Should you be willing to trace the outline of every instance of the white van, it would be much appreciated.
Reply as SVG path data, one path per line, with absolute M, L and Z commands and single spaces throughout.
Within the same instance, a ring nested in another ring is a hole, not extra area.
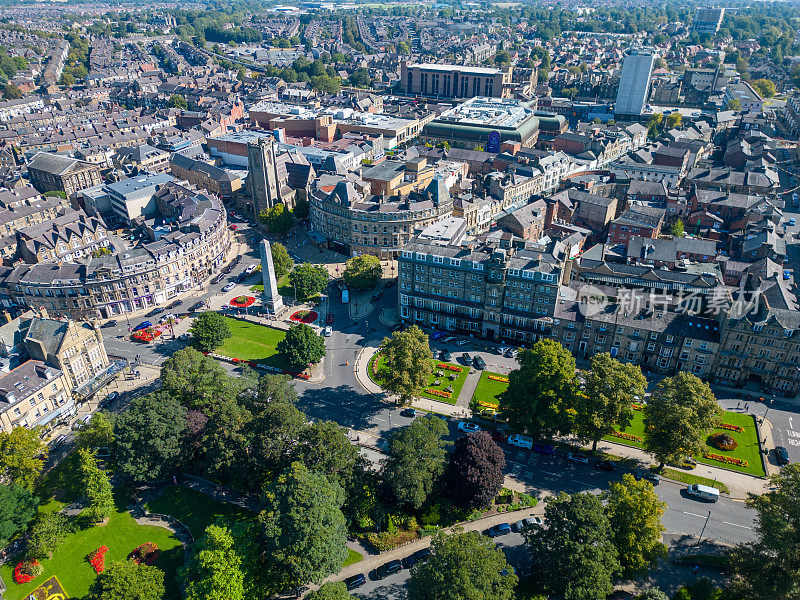
M 715 488 L 699 484 L 691 484 L 686 489 L 687 494 L 705 500 L 713 502 L 718 502 L 721 493 Z
M 524 435 L 514 434 L 508 438 L 508 443 L 513 446 L 526 449 L 532 449 L 533 445 L 533 439 Z

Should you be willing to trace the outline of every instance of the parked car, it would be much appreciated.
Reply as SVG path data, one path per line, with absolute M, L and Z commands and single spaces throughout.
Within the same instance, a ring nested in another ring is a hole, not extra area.
M 486 364 L 485 360 L 481 357 L 476 355 L 473 361 L 473 364 L 477 369 L 482 370 L 486 368 Z
M 105 322 L 102 326 L 102 328 L 114 327 L 114 326 L 118 325 L 118 321 L 115 319 L 110 319 L 109 321 Z
M 445 333 L 443 332 L 437 331 L 430 335 L 430 340 L 435 341 L 445 337 Z
M 784 270 L 783 273 L 783 279 L 785 280 L 789 280 L 791 277 L 791 271 L 789 270 Z
M 491 436 L 494 441 L 499 444 L 499 443 L 503 443 L 507 441 L 508 437 L 504 434 L 502 432 L 496 431 L 491 431 Z
M 449 361 L 452 359 L 452 355 L 450 351 L 446 349 L 445 349 L 441 351 L 441 360 L 445 361 Z
M 566 455 L 568 460 L 584 464 L 589 464 L 589 457 L 584 454 L 576 452 L 570 452 Z
M 401 416 L 407 417 L 410 418 L 415 418 L 417 415 L 417 410 L 411 407 L 406 407 L 408 408 L 405 408 L 400 412 Z
M 231 230 L 236 231 L 238 230 L 238 226 L 235 224 L 230 224 L 229 226 Z
M 463 364 L 467 365 L 467 366 L 471 364 L 472 360 L 471 354 L 464 352 L 461 358 L 463 363 Z
M 204 301 L 198 301 L 189 308 L 189 312 L 194 312 L 196 311 L 203 306 L 204 306 Z
M 788 452 L 786 448 L 782 446 L 776 446 L 775 449 L 776 458 L 778 465 L 782 466 L 787 465 L 790 463 Z
M 512 530 L 509 523 L 501 523 L 489 528 L 486 532 L 485 532 L 487 536 L 492 538 L 501 536 L 509 534 Z
M 513 446 L 525 449 L 532 449 L 534 444 L 532 438 L 522 435 L 518 434 L 514 434 L 508 438 L 508 443 Z
M 480 431 L 480 427 L 477 424 L 465 421 L 461 421 L 463 422 L 459 422 L 457 428 L 461 431 L 468 432 L 466 433 Z
M 328 324 L 332 324 L 334 321 L 334 316 L 332 313 L 328 313 L 326 316 L 326 323 Z
M 549 455 L 556 455 L 556 451 L 554 446 L 539 442 L 534 444 L 533 449 L 537 453 Z
M 463 346 L 470 342 L 469 341 L 468 339 L 460 339 L 456 341 L 456 346 L 462 347 Z
M 143 321 L 134 327 L 133 330 L 135 332 L 152 326 L 152 322 L 148 321 Z
M 332 334 L 332 327 L 328 326 L 324 328 L 324 336 L 327 337 L 331 336 Z
M 511 527 L 513 531 L 518 532 L 522 532 L 525 528 L 543 525 L 543 521 L 541 517 L 537 516 L 531 516 L 531 517 L 523 519 L 514 523 Z
M 349 592 L 366 584 L 366 578 L 364 574 L 357 574 L 352 576 L 345 579 L 344 582 Z
M 414 565 L 423 563 L 427 561 L 430 555 L 430 548 L 423 548 L 406 557 L 402 561 L 403 567 L 409 569 Z
M 58 447 L 65 443 L 67 439 L 65 435 L 59 435 L 58 437 L 53 440 L 50 444 L 51 447 L 54 448 Z
M 399 560 L 393 560 L 378 567 L 375 572 L 377 579 L 383 579 L 402 570 L 402 562 Z
M 256 269 L 257 268 L 257 264 L 251 264 L 246 267 L 246 268 L 244 272 L 248 275 L 252 274 Z
M 609 472 L 615 471 L 615 466 L 613 462 L 606 460 L 598 460 L 594 466 L 596 470 L 601 470 Z
M 649 470 L 641 470 L 634 473 L 635 480 L 639 481 L 643 480 L 650 481 L 653 485 L 657 485 L 660 481 L 660 476 L 657 474 Z
M 219 283 L 220 283 L 224 276 L 223 272 L 216 275 L 211 279 L 211 283 L 215 285 Z
M 393 279 L 389 279 L 384 285 L 384 289 L 388 289 L 394 286 L 397 282 L 397 278 L 391 278 Z
M 235 283 L 231 282 L 227 283 L 222 289 L 222 293 L 226 293 L 230 291 L 235 287 Z
M 693 458 L 689 456 L 684 456 L 677 461 L 677 466 L 681 468 L 689 470 L 693 470 L 697 465 L 697 461 Z

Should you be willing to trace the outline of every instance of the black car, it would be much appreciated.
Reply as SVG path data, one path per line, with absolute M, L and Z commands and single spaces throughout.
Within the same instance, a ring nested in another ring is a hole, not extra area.
M 156 307 L 156 308 L 149 312 L 148 315 L 149 316 L 153 316 L 161 313 L 165 310 L 164 309 L 163 307 Z
M 384 286 L 385 289 L 388 289 L 394 286 L 397 282 L 397 278 L 394 278 L 387 281 Z
M 446 350 L 442 350 L 440 356 L 442 361 L 449 361 L 453 358 L 451 352 L 445 349 Z
M 788 452 L 785 447 L 781 446 L 776 446 L 775 449 L 776 458 L 779 465 L 782 466 L 788 465 L 790 462 Z
M 348 591 L 353 590 L 362 586 L 366 583 L 366 577 L 362 574 L 358 574 L 347 578 L 343 581 L 346 585 Z
M 404 558 L 402 562 L 404 568 L 410 568 L 415 565 L 423 563 L 427 561 L 430 555 L 430 548 L 423 548 Z
M 611 472 L 615 471 L 615 466 L 612 461 L 604 460 L 599 460 L 594 464 L 595 469 L 600 470 Z
M 225 274 L 221 273 L 212 278 L 211 281 L 212 284 L 217 284 L 223 279 L 224 275 Z
M 383 293 L 383 290 L 379 290 L 379 291 L 375 293 L 372 297 L 371 302 L 375 302 L 379 301 L 382 297 Z
M 406 407 L 408 408 L 405 408 L 401 411 L 400 415 L 405 417 L 414 418 L 418 415 L 416 409 L 410 407 Z
M 170 310 L 174 309 L 178 307 L 182 304 L 182 300 L 175 300 L 167 306 L 167 309 Z
M 472 357 L 467 353 L 465 352 L 462 356 L 462 363 L 468 366 L 470 365 L 472 361 Z
M 204 301 L 199 301 L 191 306 L 189 309 L 189 312 L 192 313 L 196 311 L 204 305 Z
M 375 572 L 377 579 L 383 579 L 402 570 L 403 566 L 401 560 L 393 560 L 378 567 Z
M 111 319 L 102 325 L 102 328 L 114 327 L 114 326 L 118 325 L 118 321 L 114 319 Z
M 486 368 L 486 363 L 482 357 L 478 356 L 476 356 L 473 361 L 473 364 L 477 369 L 482 370 Z
M 641 480 L 643 479 L 649 481 L 654 485 L 657 485 L 660 481 L 660 477 L 659 475 L 648 470 L 640 470 L 635 473 L 634 476 L 636 480 Z

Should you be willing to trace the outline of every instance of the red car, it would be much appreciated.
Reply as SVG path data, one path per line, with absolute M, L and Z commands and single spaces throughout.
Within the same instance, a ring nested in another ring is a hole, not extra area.
M 235 224 L 230 224 L 230 229 L 235 231 L 238 230 L 238 226 Z
M 326 317 L 326 323 L 329 324 L 333 323 L 334 319 L 334 315 L 332 313 L 328 313 Z

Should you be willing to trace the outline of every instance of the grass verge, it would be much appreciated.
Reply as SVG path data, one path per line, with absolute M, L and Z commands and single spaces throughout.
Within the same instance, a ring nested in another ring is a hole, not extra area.
M 229 326 L 232 335 L 224 341 L 214 352 L 228 357 L 257 362 L 280 369 L 285 369 L 286 365 L 277 350 L 276 346 L 285 336 L 285 331 L 250 322 L 223 316 Z
M 363 559 L 363 555 L 355 550 L 348 548 L 348 553 L 344 563 L 343 568 L 362 561 Z
M 491 407 L 495 407 L 499 406 L 499 397 L 508 387 L 508 383 L 491 379 L 488 376 L 508 377 L 502 374 L 484 371 L 481 376 L 473 395 L 472 401 L 483 406 Z
M 671 468 L 665 467 L 660 473 L 663 477 L 677 481 L 688 485 L 693 484 L 699 484 L 713 487 L 724 493 L 729 493 L 729 490 L 725 484 L 721 482 L 700 476 L 695 475 Z M 655 465 L 651 470 L 658 473 Z

